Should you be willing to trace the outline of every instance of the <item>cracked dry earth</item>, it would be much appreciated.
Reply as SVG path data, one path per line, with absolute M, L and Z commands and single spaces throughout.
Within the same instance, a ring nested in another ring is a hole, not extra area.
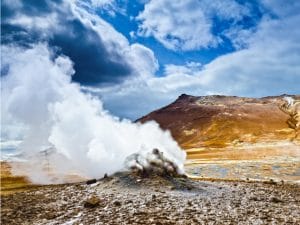
M 1 224 L 54 224 L 172 224 L 300 224 L 300 189 L 298 185 L 267 183 L 211 181 L 196 181 L 185 178 L 178 178 L 153 176 L 145 178 L 129 173 L 117 173 L 113 177 L 104 178 L 92 184 L 83 183 L 41 186 L 22 192 L 2 196 L 1 207 Z

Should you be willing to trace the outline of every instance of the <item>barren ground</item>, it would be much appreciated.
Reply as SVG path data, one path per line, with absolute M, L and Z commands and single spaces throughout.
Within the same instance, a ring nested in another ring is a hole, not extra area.
M 300 224 L 300 186 L 293 184 L 251 182 L 197 181 L 186 178 L 177 178 L 153 176 L 145 178 L 125 172 L 98 181 L 92 184 L 80 183 L 57 185 L 49 185 L 29 188 L 25 191 L 7 194 L 1 197 L 1 224 L 121 224 Z

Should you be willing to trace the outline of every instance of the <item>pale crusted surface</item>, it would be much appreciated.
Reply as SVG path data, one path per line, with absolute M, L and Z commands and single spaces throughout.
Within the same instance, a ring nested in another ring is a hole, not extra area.
M 159 177 L 143 178 L 128 173 L 121 173 L 111 178 L 107 178 L 90 185 L 84 183 L 46 186 L 33 190 L 2 197 L 1 208 L 1 224 L 300 224 L 300 190 L 298 186 L 258 183 L 193 181 L 183 178 L 163 178 Z M 84 207 L 86 199 L 91 199 L 98 204 L 94 207 Z

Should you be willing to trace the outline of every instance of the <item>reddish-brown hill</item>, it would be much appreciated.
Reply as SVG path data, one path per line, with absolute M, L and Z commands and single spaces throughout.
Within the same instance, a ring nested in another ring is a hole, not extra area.
M 299 128 L 299 116 L 297 117 L 298 112 L 300 116 L 300 96 L 289 96 L 294 99 L 293 105 L 289 104 L 288 100 L 284 99 L 288 96 L 268 97 L 260 98 L 249 98 L 230 96 L 221 96 L 217 95 L 197 97 L 183 94 L 174 102 L 139 119 L 139 121 L 144 122 L 151 120 L 157 121 L 163 129 L 169 129 L 173 136 L 181 146 L 185 149 L 204 147 L 224 147 L 235 144 L 267 142 L 285 140 L 297 141 L 299 138 L 297 128 Z

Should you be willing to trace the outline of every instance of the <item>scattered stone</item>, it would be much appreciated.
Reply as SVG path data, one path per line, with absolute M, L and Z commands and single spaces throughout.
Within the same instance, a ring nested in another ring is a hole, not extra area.
M 169 189 L 172 190 L 176 190 L 176 187 L 174 186 L 170 186 Z
M 48 210 L 45 215 L 45 218 L 48 220 L 52 220 L 56 218 L 57 217 L 56 213 L 52 212 L 48 212 Z
M 252 196 L 248 199 L 255 201 L 259 201 L 259 200 L 256 196 Z
M 279 203 L 284 202 L 282 200 L 274 196 L 270 197 L 270 202 L 277 203 Z
M 85 182 L 87 183 L 85 184 L 89 185 L 97 182 L 97 180 L 96 179 L 92 179 Z
M 87 208 L 94 208 L 100 205 L 101 200 L 96 196 L 93 196 L 91 197 L 84 202 L 84 207 Z
M 270 183 L 272 184 L 276 184 L 276 182 L 272 179 L 270 179 Z
M 265 184 L 269 184 L 276 185 L 277 184 L 276 181 L 275 181 L 272 179 L 268 180 L 270 181 L 264 181 Z
M 188 185 L 187 187 L 186 187 L 188 191 L 190 191 L 194 188 L 193 187 Z
M 117 200 L 113 202 L 114 205 L 119 207 L 120 205 L 121 207 L 121 202 Z

